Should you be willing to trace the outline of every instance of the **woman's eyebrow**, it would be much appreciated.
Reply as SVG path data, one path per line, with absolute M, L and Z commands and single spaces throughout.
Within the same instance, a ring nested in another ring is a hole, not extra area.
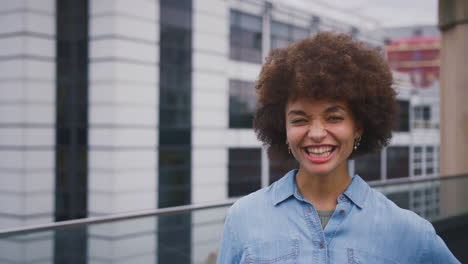
M 307 115 L 304 111 L 300 110 L 290 110 L 287 115 L 289 116 L 292 115 L 302 115 L 306 116 Z
M 328 107 L 324 112 L 324 113 L 328 113 L 340 111 L 340 110 L 346 112 L 346 111 L 347 110 L 342 107 L 338 105 L 333 105 L 335 106 Z

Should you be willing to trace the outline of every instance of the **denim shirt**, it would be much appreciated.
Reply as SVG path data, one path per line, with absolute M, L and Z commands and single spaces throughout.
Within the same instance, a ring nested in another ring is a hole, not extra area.
M 231 207 L 226 218 L 219 256 L 217 264 L 290 264 L 319 263 L 441 263 L 460 263 L 452 254 L 429 222 L 410 211 L 399 208 L 382 194 L 370 188 L 368 184 L 357 175 L 352 178 L 352 182 L 342 194 L 338 196 L 336 209 L 323 231 L 316 209 L 299 192 L 295 182 L 296 169 L 286 174 L 283 178 L 269 186 L 240 199 Z

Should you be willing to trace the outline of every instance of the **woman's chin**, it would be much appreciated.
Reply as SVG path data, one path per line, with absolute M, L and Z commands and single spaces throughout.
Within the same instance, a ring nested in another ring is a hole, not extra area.
M 319 166 L 314 165 L 312 169 L 310 166 L 302 166 L 301 168 L 303 172 L 304 173 L 308 175 L 321 177 L 325 177 L 331 174 L 332 174 L 333 170 L 332 170 L 326 166 L 323 165 Z M 322 168 L 317 168 L 320 167 Z

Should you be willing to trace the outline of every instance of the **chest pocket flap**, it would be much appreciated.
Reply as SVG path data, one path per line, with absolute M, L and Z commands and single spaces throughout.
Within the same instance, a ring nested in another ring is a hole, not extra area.
M 393 264 L 398 264 L 398 263 L 392 260 L 385 258 L 381 256 L 372 255 L 363 251 L 350 248 L 348 248 L 346 252 L 347 252 L 347 256 L 348 264 L 361 264 L 372 263 Z
M 244 250 L 243 259 L 243 264 L 280 264 L 296 264 L 299 254 L 299 239 L 291 239 L 287 240 L 272 241 L 257 243 L 245 246 Z

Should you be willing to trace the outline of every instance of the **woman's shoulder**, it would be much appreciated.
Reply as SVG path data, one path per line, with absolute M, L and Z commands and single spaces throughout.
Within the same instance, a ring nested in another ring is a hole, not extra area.
M 408 255 L 414 257 L 413 263 L 460 263 L 453 255 L 447 247 L 443 240 L 438 236 L 431 222 L 424 218 L 409 210 L 401 208 L 381 193 L 373 189 L 374 202 L 372 208 L 376 209 L 377 213 L 382 213 L 379 217 L 385 224 L 384 230 L 388 230 L 387 237 L 392 237 L 394 241 L 398 241 L 400 248 L 409 249 Z M 416 257 L 414 252 L 421 252 Z M 404 256 L 403 252 L 400 252 L 400 255 Z
M 427 220 L 423 218 L 414 212 L 410 210 L 399 207 L 396 203 L 391 200 L 382 193 L 372 188 L 371 191 L 371 198 L 370 209 L 375 211 L 374 213 L 387 222 L 387 224 L 404 229 L 411 233 L 415 232 L 421 234 L 433 230 L 432 224 Z

